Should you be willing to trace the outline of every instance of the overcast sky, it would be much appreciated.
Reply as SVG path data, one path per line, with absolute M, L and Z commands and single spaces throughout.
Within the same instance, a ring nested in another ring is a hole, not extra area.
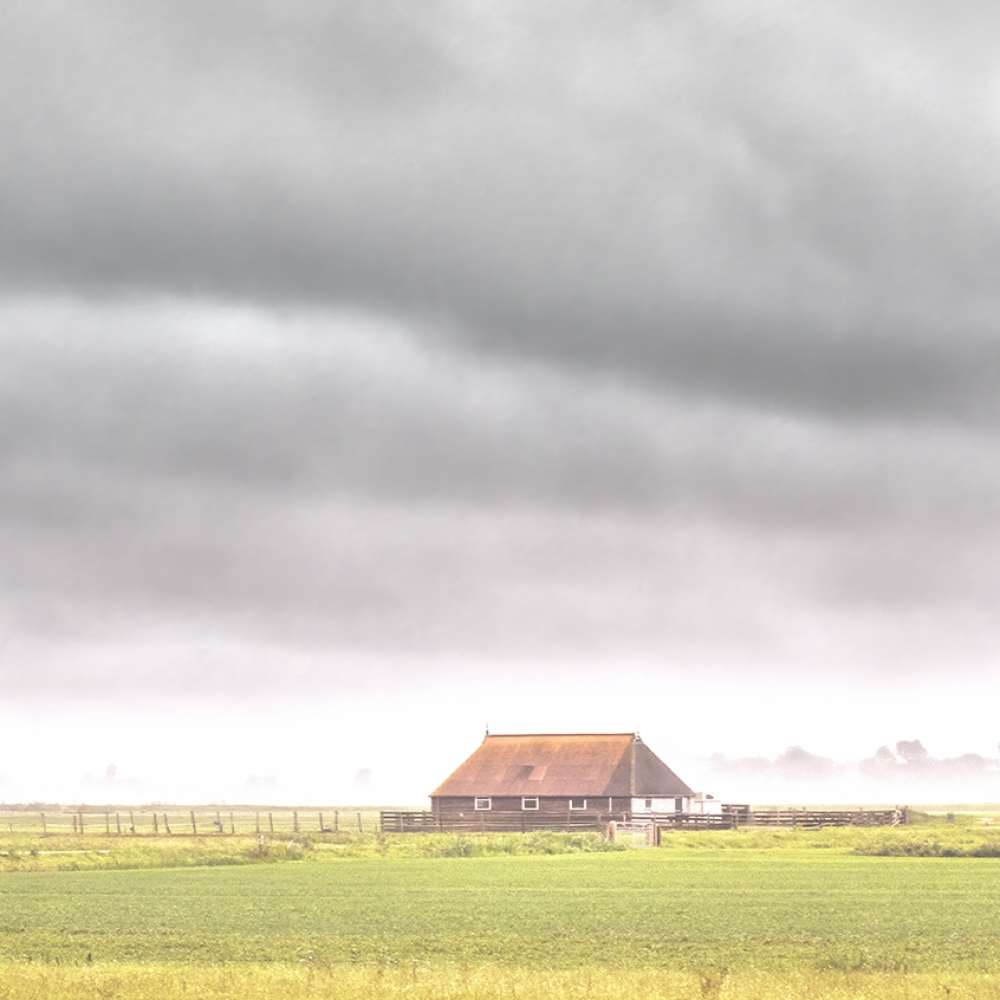
M 0 798 L 419 802 L 477 745 L 483 731 L 633 730 L 695 786 L 712 782 L 709 755 L 776 757 L 792 745 L 845 762 L 918 738 L 934 756 L 997 755 L 1000 633 L 1000 281 L 1000 10 L 979 0 L 844 2 L 319 3 L 315 1 L 9 2 L 0 43 Z

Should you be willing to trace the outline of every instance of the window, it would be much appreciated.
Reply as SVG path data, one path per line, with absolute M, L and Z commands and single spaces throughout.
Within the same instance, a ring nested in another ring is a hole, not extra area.
M 475 798 L 475 810 L 480 811 L 491 810 L 491 798 L 485 797 L 487 798 Z
M 572 810 L 582 810 L 586 809 L 586 799 L 582 798 L 570 798 L 569 807 Z
M 648 810 L 652 809 L 653 802 L 651 798 L 646 798 L 644 801 L 644 808 Z
M 683 812 L 683 799 L 679 797 L 675 799 L 675 812 Z
M 539 808 L 539 800 L 536 796 L 530 798 L 526 797 L 522 799 L 522 809 L 525 811 L 537 811 Z

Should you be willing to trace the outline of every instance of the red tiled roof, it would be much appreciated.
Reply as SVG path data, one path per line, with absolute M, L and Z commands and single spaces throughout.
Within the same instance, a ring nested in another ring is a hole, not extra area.
M 636 733 L 621 734 L 487 735 L 479 747 L 431 796 L 613 796 L 626 797 L 691 795 L 693 791 L 643 743 Z

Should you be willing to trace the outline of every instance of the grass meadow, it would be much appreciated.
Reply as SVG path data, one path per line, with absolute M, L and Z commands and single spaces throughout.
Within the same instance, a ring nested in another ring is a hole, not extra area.
M 660 848 L 624 851 L 588 835 L 318 835 L 295 841 L 233 836 L 89 839 L 0 837 L 0 997 L 323 997 L 695 997 L 909 997 L 1000 997 L 1000 830 L 960 818 L 899 829 L 764 830 L 676 833 Z

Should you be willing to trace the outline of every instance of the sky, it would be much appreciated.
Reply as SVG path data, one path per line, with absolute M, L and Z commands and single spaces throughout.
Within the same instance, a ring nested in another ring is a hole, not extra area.
M 140 5 L 13 0 L 0 41 L 0 800 L 11 801 L 356 803 L 419 804 L 479 743 L 484 732 L 637 731 L 692 786 L 731 799 L 999 801 L 1000 501 L 1000 187 L 1000 10 L 983 2 L 768 0 L 503 3 L 148 0 Z M 974 753 L 980 763 L 918 785 L 903 754 L 876 780 L 856 763 L 916 739 L 938 763 Z M 797 770 L 792 747 L 838 765 Z

